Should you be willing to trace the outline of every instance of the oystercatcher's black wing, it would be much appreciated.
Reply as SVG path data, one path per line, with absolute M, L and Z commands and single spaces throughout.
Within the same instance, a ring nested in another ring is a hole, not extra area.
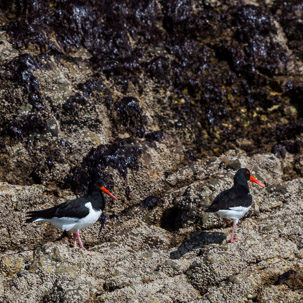
M 78 198 L 76 199 L 67 201 L 61 204 L 44 210 L 36 211 L 31 211 L 27 213 L 28 218 L 29 217 L 26 221 L 26 223 L 30 223 L 39 218 L 48 219 L 50 219 L 54 217 L 59 217 L 57 218 L 64 217 L 78 218 L 80 219 L 88 215 L 89 213 L 89 209 L 84 205 L 89 202 L 87 199 L 83 198 Z
M 220 210 L 225 210 L 230 208 L 233 207 L 241 206 L 246 207 L 250 206 L 252 202 L 252 197 L 248 191 L 244 188 L 240 187 L 233 187 L 230 189 L 226 190 L 222 192 L 216 197 L 212 203 L 205 211 L 208 212 L 216 212 Z

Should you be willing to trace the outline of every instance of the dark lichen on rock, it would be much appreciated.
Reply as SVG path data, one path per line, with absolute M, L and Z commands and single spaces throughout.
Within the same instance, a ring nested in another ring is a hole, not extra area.
M 65 181 L 65 186 L 69 186 L 76 191 L 86 191 L 90 182 L 101 178 L 109 183 L 109 188 L 111 188 L 114 183 L 110 175 L 106 174 L 106 169 L 110 167 L 118 170 L 122 177 L 126 178 L 128 169 L 133 169 L 138 170 L 138 158 L 142 153 L 142 148 L 138 145 L 134 139 L 127 138 L 129 139 L 119 139 L 110 144 L 105 145 L 101 145 L 96 148 L 91 149 L 89 153 L 84 158 L 80 165 L 73 168 Z
M 115 103 L 115 110 L 117 115 L 116 124 L 120 129 L 121 126 L 132 135 L 137 136 L 142 138 L 145 134 L 146 116 L 145 116 L 137 98 L 133 97 L 125 97 Z
M 281 114 L 280 110 L 273 112 L 267 112 L 272 107 L 285 102 L 286 97 L 282 84 L 276 84 L 274 90 L 270 78 L 284 70 L 288 60 L 285 49 L 271 38 L 278 33 L 271 12 L 277 12 L 286 5 L 278 1 L 270 8 L 253 5 L 242 5 L 227 1 L 218 6 L 187 1 L 173 1 L 156 3 L 150 0 L 136 5 L 131 2 L 127 4 L 112 2 L 68 2 L 65 6 L 59 1 L 51 4 L 40 1 L 29 1 L 16 5 L 13 0 L 2 7 L 7 12 L 19 17 L 17 21 L 13 19 L 3 26 L 18 48 L 36 44 L 42 51 L 56 54 L 61 60 L 71 58 L 71 54 L 81 47 L 87 49 L 91 56 L 87 63 L 100 72 L 87 81 L 77 85 L 83 96 L 77 99 L 85 102 L 85 98 L 90 98 L 103 85 L 102 74 L 108 79 L 114 81 L 123 92 L 127 91 L 131 83 L 137 87 L 139 92 L 143 92 L 145 83 L 138 77 L 141 71 L 164 88 L 173 87 L 167 97 L 172 101 L 168 105 L 175 113 L 173 117 L 175 124 L 167 123 L 163 126 L 184 136 L 188 130 L 196 137 L 193 141 L 195 153 L 202 154 L 197 141 L 204 146 L 202 155 L 219 152 L 239 145 L 237 141 L 239 137 L 245 137 L 264 149 L 274 138 L 267 129 L 274 131 L 272 120 Z M 144 137 L 146 120 L 137 98 L 127 96 L 115 101 L 107 89 L 110 98 L 103 100 L 107 107 L 116 111 L 118 131 L 126 131 L 135 136 Z M 41 96 L 38 92 L 28 97 L 34 105 L 42 107 Z M 77 97 L 76 95 L 73 103 L 69 98 L 63 108 L 73 112 Z M 291 20 L 291 13 L 288 9 L 288 15 L 282 21 Z M 56 48 L 51 37 L 54 32 L 57 43 Z M 251 130 L 253 124 L 261 125 L 259 129 Z M 293 4 L 296 11 L 300 10 L 299 4 Z M 41 12 L 48 12 L 42 19 Z M 251 152 L 251 145 L 244 145 Z M 30 87 L 36 82 L 32 78 Z M 263 118 L 269 114 L 268 120 Z M 28 77 L 33 78 L 29 72 Z M 65 123 L 77 123 L 71 121 Z

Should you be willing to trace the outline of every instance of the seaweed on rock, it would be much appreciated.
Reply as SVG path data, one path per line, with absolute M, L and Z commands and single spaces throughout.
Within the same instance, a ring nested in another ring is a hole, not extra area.
M 128 139 L 118 139 L 111 144 L 104 145 L 100 145 L 96 148 L 91 149 L 91 150 L 83 160 L 80 166 L 73 168 L 65 181 L 65 186 L 69 186 L 76 191 L 86 191 L 90 182 L 101 177 L 108 182 L 110 188 L 114 185 L 110 175 L 104 172 L 108 166 L 118 170 L 121 175 L 126 178 L 128 169 L 138 170 L 138 157 L 142 154 L 142 150 L 134 140 L 135 139 Z

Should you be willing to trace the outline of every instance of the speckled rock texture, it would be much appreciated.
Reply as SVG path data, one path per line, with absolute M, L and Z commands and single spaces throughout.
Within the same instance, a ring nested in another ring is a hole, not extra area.
M 0 301 L 9 303 L 84 302 L 296 302 L 303 301 L 302 179 L 303 175 L 302 143 L 303 139 L 302 99 L 303 93 L 302 36 L 303 6 L 300 0 L 204 0 L 149 0 L 143 1 L 83 0 L 0 0 L 0 258 Z M 71 237 L 55 241 L 62 233 L 47 223 L 25 224 L 25 211 L 43 209 L 82 195 L 86 192 L 89 184 L 101 177 L 119 201 L 108 200 L 101 221 L 81 231 L 82 237 L 92 256 L 72 247 Z M 203 211 L 219 192 L 231 186 L 233 176 L 239 167 L 247 167 L 261 181 L 267 185 L 266 189 L 250 184 L 253 201 L 252 209 L 237 226 L 236 234 L 243 242 L 229 244 L 231 224 Z
M 281 300 L 287 302 L 299 302 L 303 300 L 303 253 L 302 192 L 303 178 L 283 182 L 283 161 L 271 154 L 257 154 L 251 157 L 240 151 L 230 151 L 217 158 L 198 162 L 167 176 L 163 183 L 162 203 L 149 209 L 138 203 L 118 219 L 118 215 L 108 222 L 98 237 L 100 227 L 98 223 L 82 232 L 85 243 L 93 255 L 88 256 L 83 250 L 72 248 L 71 239 L 65 238 L 57 243 L 53 241 L 60 233 L 46 223 L 35 223 L 28 225 L 24 224 L 25 211 L 38 205 L 42 208 L 56 204 L 61 201 L 46 193 L 48 189 L 43 186 L 19 186 L 1 183 L 0 200 L 2 218 L 1 227 L 1 282 L 0 294 L 2 302 L 277 302 Z M 222 190 L 230 187 L 237 165 L 251 169 L 252 173 L 268 186 L 264 189 L 254 184 L 249 184 L 254 202 L 251 210 L 239 223 L 235 233 L 241 242 L 229 243 L 232 222 L 226 224 L 212 214 L 204 213 L 203 208 Z

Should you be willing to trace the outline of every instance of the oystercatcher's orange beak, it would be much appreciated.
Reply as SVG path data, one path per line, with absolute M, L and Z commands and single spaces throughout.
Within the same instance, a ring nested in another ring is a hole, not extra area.
M 250 181 L 251 181 L 263 187 L 267 187 L 265 185 L 256 179 L 254 177 L 250 176 Z
M 111 193 L 103 186 L 99 189 L 101 190 L 113 198 L 115 200 L 119 200 Z

